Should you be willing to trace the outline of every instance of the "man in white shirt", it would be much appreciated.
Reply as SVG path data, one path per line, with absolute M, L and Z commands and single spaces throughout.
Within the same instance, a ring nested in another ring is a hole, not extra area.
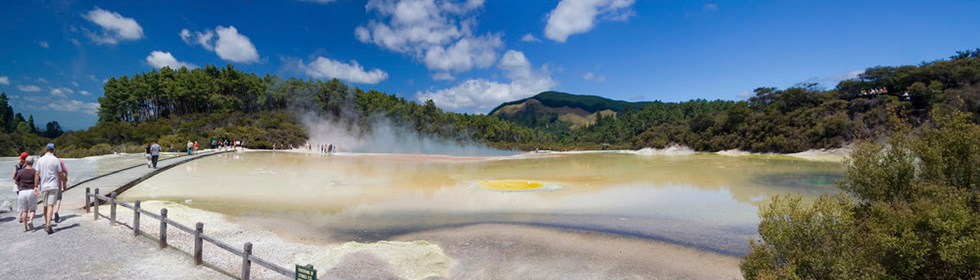
M 61 166 L 61 161 L 54 155 L 55 147 L 53 143 L 48 143 L 46 147 L 46 153 L 36 162 L 34 166 L 38 173 L 40 194 L 44 207 L 45 231 L 49 234 L 53 233 L 51 226 L 53 207 L 56 202 L 57 198 L 60 193 L 60 186 L 61 182 L 64 178 L 65 173 Z

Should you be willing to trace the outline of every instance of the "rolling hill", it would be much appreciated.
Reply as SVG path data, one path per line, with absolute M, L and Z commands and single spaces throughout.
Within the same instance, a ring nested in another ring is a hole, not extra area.
M 610 99 L 598 96 L 588 95 L 580 95 L 551 91 L 547 91 L 528 98 L 501 104 L 488 114 L 521 125 L 534 128 L 540 128 L 548 130 L 556 130 L 575 129 L 595 122 L 597 114 L 610 115 L 615 115 L 621 112 L 628 106 L 632 105 L 634 110 L 638 110 L 650 102 L 630 102 Z

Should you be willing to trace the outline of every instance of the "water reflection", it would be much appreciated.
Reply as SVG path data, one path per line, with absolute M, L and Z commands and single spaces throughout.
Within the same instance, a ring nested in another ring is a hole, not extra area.
M 677 243 L 732 255 L 745 254 L 748 240 L 756 234 L 757 208 L 768 196 L 785 193 L 799 193 L 809 198 L 836 189 L 831 182 L 843 172 L 840 163 L 760 157 L 736 157 L 702 154 L 675 156 L 647 156 L 611 153 L 534 155 L 502 157 L 448 157 L 444 156 L 344 154 L 329 156 L 290 153 L 253 152 L 218 155 L 194 161 L 155 176 L 123 194 L 123 200 L 166 200 L 185 203 L 197 208 L 229 214 L 245 222 L 262 223 L 271 219 L 290 221 L 310 232 L 321 234 L 323 241 L 371 241 L 422 230 L 485 223 L 504 223 L 534 225 L 616 233 Z M 546 191 L 524 192 L 497 191 L 478 187 L 479 183 L 488 180 L 529 180 L 555 187 Z M 274 231 L 282 227 L 268 226 Z

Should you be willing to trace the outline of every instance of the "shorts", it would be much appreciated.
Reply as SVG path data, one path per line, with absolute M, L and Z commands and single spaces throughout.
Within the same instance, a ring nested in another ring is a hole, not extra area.
M 56 190 L 49 190 L 40 192 L 41 198 L 43 202 L 43 204 L 48 205 L 55 205 L 57 200 L 57 198 L 60 194 L 61 193 L 59 189 L 54 189 Z
M 37 197 L 34 193 L 33 189 L 28 190 L 23 190 L 18 192 L 18 212 L 32 211 L 36 211 L 37 207 Z

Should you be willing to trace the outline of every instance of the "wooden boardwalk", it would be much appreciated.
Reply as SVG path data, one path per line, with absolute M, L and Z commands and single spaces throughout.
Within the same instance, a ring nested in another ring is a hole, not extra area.
M 141 165 L 124 169 L 82 181 L 71 186 L 63 194 L 62 209 L 79 209 L 84 207 L 85 201 L 85 189 L 89 188 L 94 192 L 95 189 L 100 189 L 100 194 L 108 196 L 112 192 L 120 193 L 157 174 L 173 167 L 199 158 L 232 151 L 234 150 L 218 151 L 208 150 L 210 151 L 202 151 L 192 155 L 186 155 L 159 160 L 156 168 L 150 168 L 145 165 Z

